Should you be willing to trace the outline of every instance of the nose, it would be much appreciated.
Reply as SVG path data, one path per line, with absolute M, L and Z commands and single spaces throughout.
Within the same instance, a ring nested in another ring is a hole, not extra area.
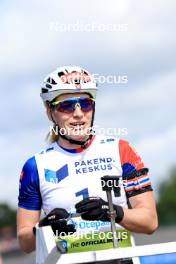
M 80 106 L 78 104 L 77 106 L 76 104 L 75 109 L 73 113 L 74 118 L 75 117 L 79 117 L 79 118 L 83 117 L 83 111 L 82 111 Z

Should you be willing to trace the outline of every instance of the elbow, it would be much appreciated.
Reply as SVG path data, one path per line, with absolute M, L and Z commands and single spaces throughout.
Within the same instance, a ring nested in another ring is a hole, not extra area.
M 33 252 L 35 250 L 27 247 L 21 246 L 20 245 L 21 250 L 25 253 L 28 254 Z
M 23 252 L 28 254 L 34 251 L 35 249 L 35 244 L 30 242 L 29 240 L 24 238 L 24 237 L 19 235 L 18 238 L 18 240 L 20 248 Z
M 150 225 L 147 226 L 146 234 L 151 235 L 157 230 L 158 226 L 158 220 L 156 216 L 156 219 L 152 220 L 154 221 L 151 221 Z
M 25 253 L 27 254 L 32 253 L 35 249 L 34 248 L 30 248 L 26 246 L 21 246 L 21 250 Z
M 23 252 L 27 254 L 31 253 L 36 249 L 34 248 L 30 247 L 26 244 L 19 242 L 20 246 L 20 248 Z

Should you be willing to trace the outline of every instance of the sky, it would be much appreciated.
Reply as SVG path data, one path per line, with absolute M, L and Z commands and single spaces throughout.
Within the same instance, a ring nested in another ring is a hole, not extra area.
M 150 170 L 150 174 L 155 192 L 157 195 L 159 183 L 164 179 L 168 178 L 170 168 L 176 164 L 175 147 L 176 143 L 175 104 L 176 93 L 175 89 L 176 77 L 176 55 L 175 51 L 176 41 L 175 30 L 176 18 L 175 14 L 176 2 L 172 0 L 145 0 L 141 1 L 117 0 L 61 1 L 53 0 L 35 0 L 27 1 L 14 0 L 0 2 L 0 13 L 1 21 L 0 25 L 1 39 L 0 57 L 1 105 L 0 141 L 1 145 L 0 184 L 1 188 L 0 195 L 0 202 L 6 201 L 16 207 L 17 203 L 19 174 L 25 161 L 45 145 L 45 137 L 51 124 L 46 117 L 45 110 L 39 94 L 45 76 L 60 66 L 67 65 L 78 65 L 99 76 L 115 75 L 117 80 L 121 79 L 121 83 L 103 83 L 99 82 L 96 109 L 95 124 L 100 127 L 126 129 L 128 133 L 124 135 L 119 134 L 118 136 L 130 142 L 137 150 Z M 127 82 L 122 82 L 122 78 L 126 78 Z

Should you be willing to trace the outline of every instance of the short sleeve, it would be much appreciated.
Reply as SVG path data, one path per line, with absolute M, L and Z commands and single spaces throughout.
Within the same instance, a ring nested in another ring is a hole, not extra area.
M 147 191 L 152 191 L 151 183 L 150 178 L 148 174 L 148 170 L 145 166 L 141 158 L 131 145 L 126 141 L 124 140 L 120 140 L 119 143 L 119 151 L 121 163 L 122 170 L 122 174 L 124 185 L 125 190 L 128 198 Z
M 29 210 L 40 210 L 42 205 L 42 201 L 40 191 L 39 182 L 39 178 L 37 166 L 36 162 L 35 157 L 31 157 L 24 165 L 20 176 L 19 188 L 18 205 L 21 209 L 22 208 Z

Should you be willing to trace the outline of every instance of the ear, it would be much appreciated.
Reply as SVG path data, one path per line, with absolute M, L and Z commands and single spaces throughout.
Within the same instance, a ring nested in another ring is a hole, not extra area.
M 50 106 L 46 106 L 46 112 L 49 119 L 49 120 L 53 122 L 52 115 L 51 111 L 52 113 L 52 110 L 48 107 Z

